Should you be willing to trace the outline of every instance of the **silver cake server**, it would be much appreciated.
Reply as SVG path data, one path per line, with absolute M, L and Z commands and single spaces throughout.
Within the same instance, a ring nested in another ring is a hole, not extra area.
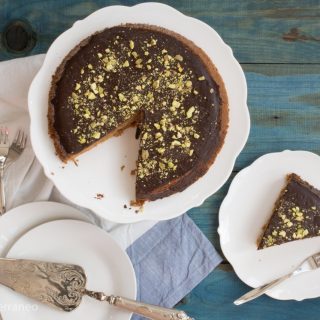
M 185 312 L 173 309 L 165 308 L 138 302 L 133 300 L 117 296 L 107 295 L 105 293 L 92 291 L 86 289 L 86 282 L 87 278 L 83 268 L 77 265 L 47 262 L 32 260 L 0 258 L 0 284 L 10 288 L 17 292 L 27 296 L 43 303 L 57 308 L 64 311 L 72 311 L 80 305 L 83 296 L 87 295 L 100 301 L 105 301 L 112 305 L 154 320 L 193 320 Z

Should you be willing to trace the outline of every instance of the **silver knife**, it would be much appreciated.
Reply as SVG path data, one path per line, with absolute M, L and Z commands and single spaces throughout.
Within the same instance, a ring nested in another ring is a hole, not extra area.
M 83 268 L 77 265 L 47 262 L 42 261 L 18 259 L 10 259 L 0 258 L 0 284 L 10 288 L 15 291 L 43 303 L 54 307 L 64 311 L 72 311 L 80 305 L 83 296 L 87 295 L 100 301 L 105 301 L 112 305 L 154 320 L 193 320 L 185 312 L 178 310 L 142 303 L 129 299 L 117 296 L 107 295 L 102 292 L 91 291 L 86 289 L 86 282 L 87 278 Z

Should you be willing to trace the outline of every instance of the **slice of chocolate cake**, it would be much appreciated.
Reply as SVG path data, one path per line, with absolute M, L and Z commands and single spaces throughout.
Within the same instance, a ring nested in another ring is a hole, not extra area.
M 180 35 L 168 30 L 153 26 L 132 24 L 109 28 L 97 33 L 86 39 L 70 52 L 58 68 L 53 78 L 49 99 L 49 132 L 54 142 L 57 154 L 65 162 L 74 158 L 105 140 L 121 133 L 127 126 L 136 125 L 140 128 L 140 149 L 138 155 L 136 190 L 136 200 L 142 201 L 159 199 L 185 189 L 205 173 L 214 161 L 223 144 L 228 125 L 228 103 L 224 84 L 216 68 L 204 52 L 193 43 Z
M 315 188 L 295 174 L 292 173 L 287 176 L 287 184 L 281 192 L 279 197 L 275 204 L 273 212 L 269 222 L 266 227 L 262 236 L 259 240 L 258 249 L 261 249 L 285 243 L 292 241 L 314 237 L 320 235 L 320 191 Z

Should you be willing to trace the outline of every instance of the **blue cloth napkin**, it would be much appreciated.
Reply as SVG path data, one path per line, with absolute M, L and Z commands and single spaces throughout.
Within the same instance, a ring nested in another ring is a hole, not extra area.
M 202 232 L 186 214 L 174 219 L 158 223 L 139 238 L 126 250 L 133 264 L 135 271 L 138 285 L 137 300 L 167 307 L 173 307 L 210 273 L 222 260 L 222 259 L 209 241 Z M 131 320 L 139 320 L 145 318 L 134 315 Z

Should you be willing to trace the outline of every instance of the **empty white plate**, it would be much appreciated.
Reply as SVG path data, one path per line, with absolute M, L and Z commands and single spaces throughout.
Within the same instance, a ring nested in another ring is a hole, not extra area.
M 257 251 L 257 240 L 266 224 L 271 216 L 274 204 L 286 182 L 286 175 L 293 172 L 320 190 L 320 157 L 314 153 L 303 151 L 283 151 L 285 152 L 267 154 L 258 159 L 250 166 L 241 171 L 234 179 L 220 209 L 219 218 L 219 230 L 221 245 L 224 254 L 232 265 L 239 278 L 249 286 L 257 287 L 292 271 L 301 262 L 310 255 L 320 251 L 320 237 L 301 240 Z M 285 300 L 290 299 L 301 300 L 320 296 L 320 270 L 318 269 L 289 279 L 266 293 L 273 298 Z
M 80 220 L 90 222 L 90 219 L 83 213 L 76 209 L 61 203 L 46 201 L 29 203 L 28 203 L 10 210 L 0 218 L 0 256 L 5 256 L 8 251 L 16 240 L 28 231 L 33 228 L 46 222 L 63 219 L 69 219 Z
M 60 220 L 43 224 L 29 231 L 14 244 L 7 256 L 13 258 L 22 258 L 76 264 L 83 267 L 87 275 L 87 288 L 92 290 L 103 291 L 108 294 L 116 294 L 135 299 L 136 293 L 136 282 L 134 270 L 128 256 L 106 232 L 95 226 L 82 221 L 68 220 Z M 0 287 L 1 304 L 8 307 L 2 309 L 2 314 L 5 320 L 54 320 L 58 319 L 81 320 L 93 319 L 98 320 L 114 319 L 119 320 L 129 320 L 131 316 L 129 312 L 122 311 L 110 306 L 106 303 L 97 301 L 85 296 L 80 306 L 70 313 L 61 311 L 36 302 L 5 287 Z

